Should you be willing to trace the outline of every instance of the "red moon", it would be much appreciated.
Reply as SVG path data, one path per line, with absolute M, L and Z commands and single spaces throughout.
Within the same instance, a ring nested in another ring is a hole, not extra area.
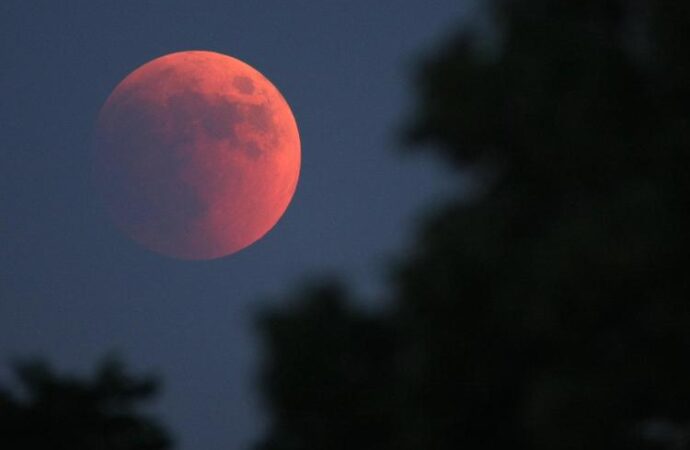
M 219 258 L 241 250 L 264 236 L 281 218 L 294 194 L 300 171 L 300 141 L 296 122 L 288 104 L 274 85 L 258 71 L 242 61 L 219 53 L 204 51 L 184 51 L 159 57 L 136 69 L 117 85 L 99 113 L 95 133 L 94 175 L 106 209 L 118 228 L 134 240 L 151 250 L 174 258 L 197 260 Z

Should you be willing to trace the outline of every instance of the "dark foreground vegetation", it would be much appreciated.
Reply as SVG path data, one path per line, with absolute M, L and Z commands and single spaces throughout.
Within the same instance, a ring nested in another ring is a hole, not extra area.
M 580 449 L 690 449 L 690 288 L 687 275 L 690 251 L 690 2 L 671 0 L 506 0 L 487 3 L 491 26 L 462 31 L 421 64 L 417 79 L 418 106 L 405 133 L 412 146 L 420 144 L 457 169 L 458 177 L 471 175 L 477 182 L 475 192 L 451 202 L 427 217 L 414 247 L 391 268 L 390 307 L 384 313 L 368 314 L 354 307 L 347 289 L 337 283 L 324 283 L 295 296 L 292 308 L 265 312 L 259 323 L 270 352 L 262 384 L 273 415 L 270 433 L 257 448 L 261 450 Z

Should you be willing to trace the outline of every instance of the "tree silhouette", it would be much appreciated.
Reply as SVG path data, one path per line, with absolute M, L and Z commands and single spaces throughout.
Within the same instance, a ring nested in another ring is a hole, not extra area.
M 273 428 L 274 434 L 261 446 L 261 450 L 316 449 L 326 448 L 333 450 L 356 448 L 364 450 L 388 448 L 394 429 L 389 410 L 390 389 L 394 382 L 393 361 L 395 341 L 386 321 L 360 314 L 349 306 L 349 298 L 343 287 L 335 283 L 329 283 L 307 291 L 300 296 L 297 309 L 287 312 L 277 311 L 265 314 L 259 323 L 271 350 L 270 365 L 265 374 L 265 389 L 272 400 L 276 419 Z M 308 442 L 302 439 L 309 436 Z
M 49 449 L 62 450 L 161 450 L 171 448 L 170 439 L 165 432 L 155 421 L 136 411 L 136 404 L 154 395 L 158 386 L 152 378 L 139 378 L 129 375 L 117 360 L 109 359 L 104 361 L 90 380 L 59 376 L 48 366 L 38 361 L 17 365 L 16 374 L 23 389 L 19 395 L 13 395 L 6 389 L 0 389 L 0 448 L 10 450 Z
M 429 217 L 419 233 L 416 247 L 392 269 L 391 308 L 376 318 L 363 315 L 349 305 L 341 290 L 325 289 L 299 296 L 294 309 L 266 313 L 260 321 L 268 350 L 264 387 L 274 420 L 262 450 L 343 448 L 412 449 L 617 449 L 690 448 L 690 303 L 686 272 L 689 265 L 690 185 L 687 181 L 690 143 L 690 3 L 667 0 L 585 0 L 574 2 L 517 0 L 487 2 L 492 28 L 461 32 L 421 65 L 418 75 L 418 105 L 405 134 L 410 142 L 425 145 L 459 171 L 478 179 L 475 196 L 456 199 Z

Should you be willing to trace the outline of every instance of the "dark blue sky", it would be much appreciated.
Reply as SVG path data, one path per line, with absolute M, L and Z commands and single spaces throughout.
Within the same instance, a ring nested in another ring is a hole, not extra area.
M 180 450 L 244 449 L 261 432 L 262 418 L 253 377 L 261 360 L 251 314 L 268 298 L 277 303 L 304 280 L 328 273 L 340 273 L 366 293 L 376 292 L 384 276 L 382 262 L 402 252 L 413 230 L 414 218 L 429 202 L 441 197 L 450 184 L 442 169 L 418 158 L 400 158 L 395 131 L 411 108 L 411 69 L 416 58 L 437 43 L 468 14 L 469 2 L 454 0 L 414 1 L 152 1 L 4 1 L 0 5 L 1 87 L 0 120 L 0 374 L 6 381 L 8 360 L 15 356 L 44 356 L 61 370 L 78 373 L 90 369 L 106 351 L 117 350 L 138 370 L 151 370 L 162 375 L 166 387 L 156 409 L 176 435 Z M 264 239 L 232 257 L 208 262 L 186 262 L 169 259 L 140 248 L 117 232 L 100 209 L 89 178 L 92 129 L 97 112 L 115 85 L 137 66 L 166 53 L 193 49 L 213 50 L 240 58 L 260 70 L 279 88 L 292 107 L 300 129 L 303 164 L 297 193 L 285 216 Z

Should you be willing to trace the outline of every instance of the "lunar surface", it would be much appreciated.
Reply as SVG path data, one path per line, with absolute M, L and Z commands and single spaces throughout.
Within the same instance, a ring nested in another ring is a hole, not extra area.
M 95 132 L 94 176 L 106 209 L 116 226 L 135 241 L 155 252 L 181 259 L 211 259 L 226 256 L 247 247 L 265 235 L 278 221 L 290 203 L 298 182 L 301 153 L 297 125 L 288 104 L 278 90 L 259 72 L 240 60 L 218 53 L 203 51 L 187 51 L 167 55 L 153 60 L 135 70 L 119 83 L 100 111 Z

